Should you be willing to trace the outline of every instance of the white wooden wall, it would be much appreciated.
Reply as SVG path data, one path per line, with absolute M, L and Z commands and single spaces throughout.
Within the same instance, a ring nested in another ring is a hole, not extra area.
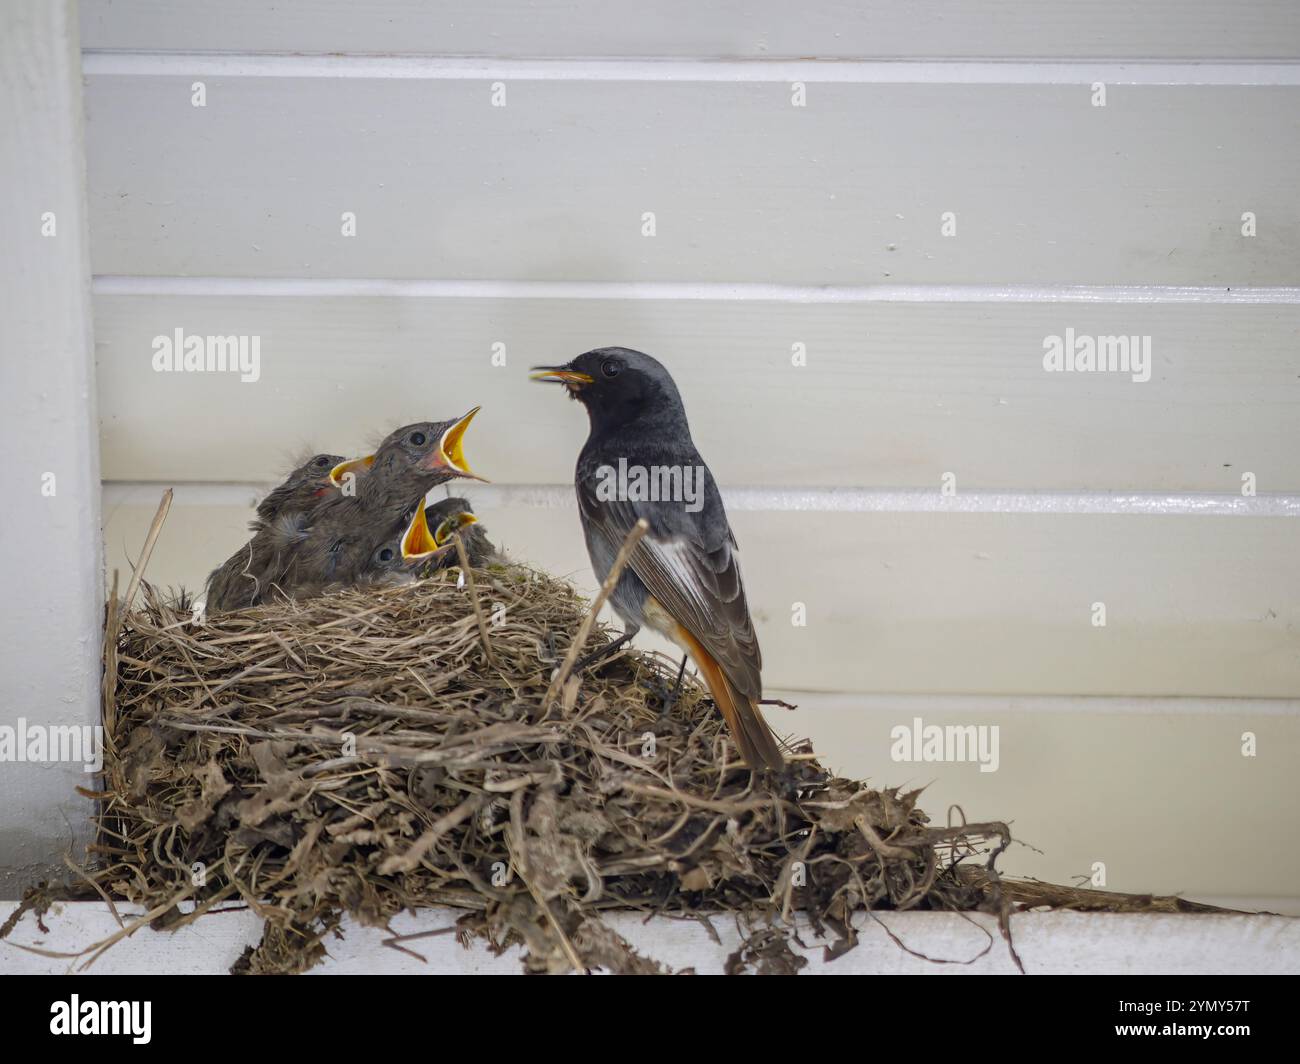
M 107 553 L 117 566 L 136 551 L 162 485 L 179 491 L 149 576 L 193 585 L 240 543 L 250 500 L 301 445 L 357 450 L 392 425 L 484 404 L 468 452 L 494 485 L 467 492 L 512 553 L 591 584 L 567 481 L 585 429 L 579 412 L 526 380 L 525 368 L 610 342 L 648 349 L 670 365 L 684 391 L 698 443 L 728 491 L 772 688 L 796 693 L 802 711 L 774 722 L 815 739 L 838 768 L 884 783 L 932 783 L 926 808 L 1014 818 L 1030 849 L 1012 852 L 1011 867 L 1061 881 L 1106 862 L 1111 887 L 1274 899 L 1295 893 L 1300 856 L 1277 846 L 1300 797 L 1300 318 L 1300 7 L 1288 0 L 884 2 L 420 3 L 82 1 L 88 158 Z M 175 331 L 262 337 L 260 382 L 152 372 L 151 339 Z M 912 720 L 1001 725 L 1002 767 L 891 762 L 889 729 Z M 1151 336 L 1152 379 L 1043 372 L 1043 338 L 1064 333 Z M 1206 834 L 1234 860 L 1204 861 Z M 1244 731 L 1258 734 L 1259 756 L 1241 756 Z M 790 624 L 793 603 L 807 605 L 807 627 Z M 956 476 L 957 496 L 939 496 L 943 474 Z M 1107 627 L 1093 626 L 1093 603 L 1106 603 Z

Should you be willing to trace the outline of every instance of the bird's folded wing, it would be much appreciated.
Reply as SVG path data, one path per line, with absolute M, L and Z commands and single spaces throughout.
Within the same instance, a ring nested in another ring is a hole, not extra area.
M 761 655 L 748 609 L 733 539 L 721 514 L 713 525 L 705 524 L 700 515 L 688 514 L 680 504 L 601 500 L 580 486 L 577 498 L 591 534 L 602 537 L 612 559 L 639 518 L 645 517 L 650 527 L 630 558 L 629 564 L 657 601 L 719 662 L 728 678 L 747 698 L 761 699 Z

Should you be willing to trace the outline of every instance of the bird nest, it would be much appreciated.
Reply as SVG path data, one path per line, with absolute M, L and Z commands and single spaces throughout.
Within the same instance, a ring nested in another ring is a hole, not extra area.
M 336 592 L 302 602 L 282 601 L 193 623 L 188 606 L 144 583 L 142 607 L 123 615 L 110 606 L 105 652 L 106 767 L 89 878 L 102 896 L 128 899 L 146 910 L 134 926 L 176 927 L 239 901 L 265 918 L 263 938 L 235 967 L 242 972 L 298 972 L 318 961 L 344 915 L 380 927 L 405 909 L 459 906 L 461 939 L 483 938 L 495 949 L 522 944 L 527 970 L 661 971 L 659 962 L 639 955 L 600 918 L 613 908 L 682 917 L 735 913 L 750 936 L 729 967 L 792 971 L 803 962 L 787 943 L 799 913 L 840 952 L 855 944 L 854 913 L 864 909 L 986 910 L 1007 917 L 993 860 L 1011 841 L 1004 823 L 933 826 L 910 794 L 834 777 L 819 764 L 807 743 L 795 745 L 784 775 L 759 778 L 745 768 L 705 690 L 687 676 L 673 699 L 674 668 L 658 655 L 633 651 L 580 675 L 568 672 L 578 651 L 597 648 L 608 636 L 569 584 L 519 566 L 440 575 L 410 586 Z
M 342 590 L 304 601 L 282 600 L 196 622 L 186 596 L 168 596 L 138 578 L 165 512 L 165 502 L 124 600 L 110 596 L 104 648 L 105 769 L 89 863 L 77 883 L 34 886 L 0 930 L 5 938 L 27 911 L 40 917 L 61 899 L 126 899 L 145 911 L 76 955 L 84 966 L 141 927 L 176 928 L 232 906 L 247 905 L 264 919 L 263 938 L 235 964 L 236 973 L 302 972 L 321 959 L 344 917 L 383 928 L 402 911 L 448 906 L 463 912 L 456 928 L 463 944 L 479 938 L 497 951 L 521 945 L 527 971 L 662 972 L 667 967 L 638 953 L 601 918 L 613 909 L 700 920 L 731 914 L 745 933 L 727 971 L 795 972 L 807 962 L 791 946 L 803 925 L 825 940 L 828 959 L 856 945 L 855 918 L 863 911 L 916 909 L 993 912 L 1015 964 L 1009 922 L 1013 910 L 1042 907 L 1131 912 L 1215 912 L 1190 902 L 1001 879 L 994 863 L 1012 840 L 1004 822 L 932 825 L 911 792 L 876 790 L 826 771 L 806 742 L 793 744 L 784 773 L 757 777 L 745 767 L 705 689 L 687 676 L 673 698 L 675 662 L 631 650 L 597 668 L 576 672 L 573 661 L 610 637 L 594 620 L 605 591 L 590 608 L 565 581 L 516 565 L 443 572 L 411 586 Z M 143 605 L 123 613 L 139 586 Z

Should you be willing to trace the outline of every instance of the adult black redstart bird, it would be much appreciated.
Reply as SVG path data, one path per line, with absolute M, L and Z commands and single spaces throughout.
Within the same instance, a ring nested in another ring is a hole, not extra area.
M 337 490 L 330 478 L 331 470 L 345 459 L 338 455 L 318 454 L 306 460 L 258 504 L 256 517 L 248 526 L 254 534 L 249 542 L 209 575 L 206 584 L 205 609 L 209 612 L 219 612 L 252 605 L 259 601 L 278 556 L 295 541 L 308 513 L 325 497 Z
M 645 625 L 671 639 L 693 659 L 748 766 L 757 769 L 782 767 L 783 756 L 757 705 L 761 697 L 761 654 L 747 606 L 732 533 L 714 480 L 693 442 L 679 391 L 667 370 L 651 356 L 629 349 L 614 347 L 588 351 L 564 366 L 535 367 L 532 379 L 561 383 L 588 411 L 591 431 L 578 459 L 574 486 L 587 545 L 597 579 L 605 580 L 626 537 L 641 517 L 650 527 L 633 552 L 609 600 L 627 629 L 607 650 L 620 646 Z

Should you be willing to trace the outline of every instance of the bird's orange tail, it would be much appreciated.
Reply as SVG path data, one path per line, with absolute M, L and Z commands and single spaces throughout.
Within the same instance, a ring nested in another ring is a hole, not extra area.
M 784 766 L 784 759 L 775 737 L 763 718 L 756 704 L 736 688 L 726 676 L 720 665 L 696 639 L 679 627 L 679 631 L 717 706 L 742 756 L 751 769 L 779 769 Z

